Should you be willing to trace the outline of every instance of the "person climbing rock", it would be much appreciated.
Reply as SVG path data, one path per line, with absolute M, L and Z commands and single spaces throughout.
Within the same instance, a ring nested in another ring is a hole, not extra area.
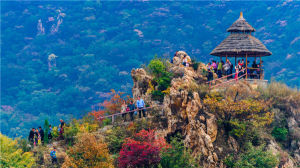
M 28 139 L 31 145 L 35 144 L 34 143 L 34 140 L 35 128 L 32 128 L 30 131 Z
M 52 164 L 56 164 L 57 162 L 56 151 L 56 147 L 53 147 L 53 149 L 50 153 L 50 155 L 52 159 Z
M 39 134 L 41 138 L 41 143 L 44 144 L 44 131 L 41 127 L 40 125 L 39 127 Z
M 141 118 L 141 113 L 143 113 L 143 116 L 146 117 L 145 110 L 145 105 L 144 100 L 139 97 L 141 96 L 138 96 L 138 99 L 136 105 L 137 103 L 137 107 L 139 112 L 139 118 Z

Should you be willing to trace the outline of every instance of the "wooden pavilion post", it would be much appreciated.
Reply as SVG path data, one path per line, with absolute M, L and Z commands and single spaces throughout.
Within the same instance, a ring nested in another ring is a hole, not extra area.
M 248 70 L 247 72 L 248 67 L 247 54 L 246 52 L 246 81 L 248 76 Z
M 259 66 L 260 74 L 260 80 L 262 76 L 262 73 L 261 75 L 262 70 L 261 65 L 262 67 L 262 60 L 260 55 L 260 68 Z

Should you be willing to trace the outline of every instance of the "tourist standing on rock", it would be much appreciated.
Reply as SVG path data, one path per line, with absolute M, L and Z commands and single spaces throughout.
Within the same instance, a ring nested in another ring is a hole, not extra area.
M 225 70 L 225 74 L 227 77 L 228 80 L 229 78 L 230 77 L 226 75 L 230 75 L 230 67 L 229 60 L 227 60 L 225 64 L 223 66 L 224 72 Z
M 183 58 L 183 63 L 182 64 L 186 67 L 188 67 L 189 66 L 187 56 L 185 54 Z
M 39 133 L 37 128 L 34 133 L 34 144 L 35 146 L 38 145 Z
M 60 119 L 61 125 L 60 123 L 59 130 L 59 139 L 62 140 L 65 138 L 63 136 L 65 123 L 64 120 Z
M 60 123 L 61 127 L 62 129 L 65 125 L 65 123 L 63 119 L 60 119 L 60 120 L 61 125 Z
M 208 72 L 207 77 L 208 81 L 214 80 L 213 79 L 213 68 L 210 62 L 207 64 L 207 70 Z
M 221 78 L 222 76 L 222 70 L 224 62 L 222 61 L 218 63 L 217 71 L 218 75 L 218 78 Z
M 39 127 L 39 132 L 41 139 L 41 143 L 44 144 L 44 131 L 41 127 L 40 125 Z
M 52 139 L 52 132 L 53 130 L 51 125 L 49 125 L 48 139 L 50 142 Z
M 34 140 L 35 128 L 32 128 L 32 131 L 31 129 L 29 135 L 28 139 L 31 145 L 35 144 L 34 143 Z
M 52 164 L 56 164 L 57 162 L 56 151 L 56 147 L 53 146 L 53 149 L 50 153 L 50 155 L 52 159 Z
M 126 111 L 126 107 L 127 107 L 125 100 L 123 100 L 123 102 L 121 106 L 121 111 L 124 122 L 126 121 L 126 113 L 127 115 Z
M 143 111 L 143 116 L 146 117 L 145 110 L 145 105 L 144 100 L 140 98 L 140 95 L 139 97 L 138 95 L 137 106 L 139 113 L 139 118 L 141 118 L 141 114 Z
M 217 73 L 217 66 L 216 61 L 213 60 L 212 62 L 212 66 L 215 73 Z
M 130 109 L 127 109 L 131 112 L 129 112 L 131 120 L 132 122 L 134 119 L 133 114 L 134 116 L 134 110 L 136 109 L 135 105 L 134 105 L 132 100 L 131 100 L 129 105 L 126 107 Z

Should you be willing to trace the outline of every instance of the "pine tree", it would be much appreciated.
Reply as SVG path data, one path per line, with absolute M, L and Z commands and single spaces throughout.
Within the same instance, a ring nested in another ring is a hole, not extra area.
M 45 144 L 48 144 L 49 140 L 48 139 L 49 127 L 49 123 L 47 119 L 45 119 L 44 128 L 44 140 Z

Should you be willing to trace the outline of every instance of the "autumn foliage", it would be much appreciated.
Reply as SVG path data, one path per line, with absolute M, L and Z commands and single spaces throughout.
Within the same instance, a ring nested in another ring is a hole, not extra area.
M 212 96 L 207 96 L 204 100 L 204 105 L 211 111 L 218 115 L 221 119 L 225 120 L 229 120 L 233 118 L 244 121 L 251 121 L 256 126 L 262 126 L 267 124 L 271 124 L 273 119 L 274 115 L 271 111 L 270 113 L 269 105 L 270 103 L 263 100 L 247 99 L 239 100 L 235 101 L 229 97 L 225 98 L 222 98 L 214 95 Z
M 131 167 L 129 168 L 144 167 L 150 167 L 159 164 L 161 158 L 160 156 L 160 152 L 164 149 L 170 148 L 169 147 L 164 138 L 160 138 L 156 137 L 154 130 L 148 130 L 150 131 L 142 130 L 140 132 L 135 134 L 132 138 L 127 138 L 125 141 L 119 154 L 119 156 L 120 154 L 118 167 L 122 168 L 126 168 Z
M 111 114 L 120 113 L 121 109 L 122 102 L 124 101 L 128 102 L 130 101 L 130 97 L 128 96 L 127 95 L 125 100 L 123 97 L 124 92 L 116 92 L 116 91 L 112 89 L 110 94 L 110 98 L 109 100 L 105 100 L 103 103 L 99 103 L 98 106 L 100 107 L 99 110 L 93 110 L 93 111 L 89 113 L 89 115 L 94 116 L 95 119 L 97 120 L 101 120 L 105 119 L 103 117 L 108 114 L 108 115 Z
M 94 135 L 89 133 L 84 133 L 84 134 L 79 135 L 78 140 L 74 146 L 70 148 L 68 152 L 66 153 L 68 154 L 63 165 L 61 166 L 64 168 L 99 168 L 99 167 L 104 168 L 112 168 L 113 166 L 112 160 L 109 154 L 109 152 L 106 144 L 105 143 L 97 142 L 97 141 Z

